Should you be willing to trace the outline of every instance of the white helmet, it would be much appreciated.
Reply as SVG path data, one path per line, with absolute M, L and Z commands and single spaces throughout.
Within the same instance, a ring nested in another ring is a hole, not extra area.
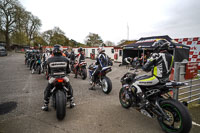
M 105 52 L 105 49 L 103 47 L 99 47 L 97 50 L 99 54 Z

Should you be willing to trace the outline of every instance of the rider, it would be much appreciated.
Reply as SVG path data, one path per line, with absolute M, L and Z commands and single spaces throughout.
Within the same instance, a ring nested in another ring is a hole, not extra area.
M 85 61 L 85 56 L 83 50 L 83 49 L 81 46 L 78 50 L 79 53 L 76 57 L 78 62 L 75 68 L 76 69 L 75 73 L 75 77 L 73 78 L 77 78 L 77 77 L 79 66 L 80 63 Z
M 68 77 L 67 78 L 66 74 L 70 73 L 69 65 L 69 61 L 66 57 L 62 56 L 62 52 L 61 54 L 62 49 L 60 45 L 54 45 L 53 54 L 54 56 L 50 58 L 47 60 L 48 70 L 50 74 L 50 76 L 55 74 L 58 75 L 58 74 L 65 75 L 64 79 L 67 84 L 66 85 L 66 86 L 69 90 L 68 94 L 70 95 L 70 107 L 74 107 L 75 105 L 74 101 L 73 100 L 73 90 L 71 85 L 70 84 Z M 44 92 L 44 105 L 41 110 L 48 111 L 48 105 L 50 96 L 50 92 L 53 88 L 54 87 L 53 83 L 55 79 L 54 77 L 50 77 L 48 84 Z
M 139 78 L 135 83 L 135 84 L 137 87 L 137 93 L 141 100 L 144 98 L 144 95 L 142 91 L 139 86 L 153 86 L 164 83 L 169 80 L 169 76 L 171 72 L 173 64 L 173 56 L 167 51 L 170 44 L 168 41 L 164 40 L 158 40 L 158 41 L 153 44 L 153 45 L 155 48 L 154 52 L 150 57 L 142 69 L 147 72 L 152 71 L 152 75 L 148 76 L 146 75 L 139 77 Z
M 36 68 L 35 69 L 36 65 L 36 62 L 40 59 L 40 55 L 39 50 L 35 50 L 34 61 L 33 66 L 34 70 L 33 68 L 34 72 Z
M 73 50 L 72 49 L 70 56 L 70 61 L 73 62 L 75 61 L 75 55 Z
M 43 63 L 42 68 L 42 70 L 43 72 L 45 67 L 46 69 L 46 62 L 47 60 L 50 56 L 50 52 L 47 48 L 44 54 L 43 52 L 42 59 Z
M 101 68 L 108 66 L 108 57 L 105 53 L 105 49 L 103 47 L 99 47 L 97 51 L 98 51 L 99 54 L 97 58 L 96 57 L 96 61 L 95 64 L 98 65 L 98 66 L 94 72 L 92 74 L 92 87 L 88 88 L 91 90 L 94 90 L 96 79 L 97 81 L 97 77 L 98 73 L 103 69 Z

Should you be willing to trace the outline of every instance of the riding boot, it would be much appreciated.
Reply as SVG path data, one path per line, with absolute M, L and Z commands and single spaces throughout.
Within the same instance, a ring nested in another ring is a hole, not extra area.
M 92 77 L 92 86 L 88 89 L 91 90 L 95 90 L 95 85 L 96 79 L 93 75 Z
M 76 105 L 74 101 L 73 94 L 73 89 L 69 81 L 66 86 L 69 90 L 68 93 L 69 97 L 70 95 L 69 101 L 70 99 L 70 108 L 72 108 Z
M 42 108 L 43 111 L 48 111 L 48 105 L 50 96 L 50 92 L 53 87 L 53 84 L 52 86 L 49 82 L 44 92 L 44 106 Z

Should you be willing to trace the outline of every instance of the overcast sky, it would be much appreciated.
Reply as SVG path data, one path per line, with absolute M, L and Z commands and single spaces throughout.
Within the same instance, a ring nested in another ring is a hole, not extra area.
M 90 33 L 94 33 L 99 34 L 104 41 L 110 40 L 116 44 L 121 41 L 120 40 L 128 38 L 127 33 L 129 26 L 129 40 L 141 38 L 139 37 L 144 37 L 158 35 L 168 35 L 172 38 L 195 37 L 200 37 L 200 0 L 19 0 L 26 10 L 32 12 L 33 15 L 37 16 L 41 19 L 42 23 L 41 32 L 52 29 L 56 26 L 61 28 L 69 39 L 74 39 L 79 42 L 83 43 L 86 37 Z

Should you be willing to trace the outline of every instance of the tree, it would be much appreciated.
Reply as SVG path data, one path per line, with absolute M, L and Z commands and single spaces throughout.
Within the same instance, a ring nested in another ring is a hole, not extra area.
M 28 36 L 25 31 L 26 20 L 28 15 L 28 13 L 29 12 L 25 11 L 25 9 L 20 5 L 16 7 L 15 22 L 15 27 L 12 34 L 11 35 L 11 41 L 14 43 L 22 45 L 25 45 L 31 43 L 29 42 L 30 40 L 28 38 Z
M 17 8 L 19 4 L 17 0 L 1 0 L 0 3 L 0 11 L 1 23 L 1 27 L 4 32 L 6 44 L 8 49 L 10 49 L 10 34 L 12 33 L 15 26 L 15 22 L 16 8 Z
M 114 46 L 114 43 L 110 41 L 106 41 L 105 44 L 107 46 Z
M 34 46 L 38 46 L 40 43 L 40 46 L 44 46 L 48 44 L 47 43 L 43 38 L 41 35 L 36 35 L 38 36 L 35 36 L 34 42 Z
M 64 32 L 58 27 L 54 27 L 54 29 L 45 31 L 42 35 L 43 39 L 49 44 L 47 45 L 51 45 L 58 44 L 68 46 L 69 44 L 69 39 L 66 37 Z
M 26 20 L 27 18 L 25 29 L 27 35 L 29 40 L 32 41 L 34 40 L 35 36 L 33 35 L 37 35 L 38 31 L 39 33 L 39 28 L 40 28 L 42 24 L 41 25 L 41 20 L 36 16 L 32 15 L 31 13 L 27 13 L 27 15 Z
M 2 23 L 2 18 L 0 16 L 0 41 L 5 41 L 4 30 L 3 32 Z
M 85 41 L 86 45 L 91 46 L 98 46 L 102 45 L 103 41 L 99 35 L 94 33 L 89 33 L 89 35 L 87 36 Z
M 49 46 L 50 44 L 50 40 L 52 37 L 54 33 L 53 34 L 53 30 L 48 30 L 42 33 L 43 40 L 44 39 L 47 43 Z
M 11 36 L 11 41 L 16 44 L 23 45 L 27 45 L 29 42 L 29 40 L 26 34 L 27 33 L 20 31 L 22 32 L 17 31 L 15 32 L 13 32 Z
M 67 40 L 67 39 L 64 35 L 60 34 L 58 34 L 57 32 L 55 33 L 54 34 L 50 39 L 50 44 L 54 45 L 55 44 L 65 45 Z

